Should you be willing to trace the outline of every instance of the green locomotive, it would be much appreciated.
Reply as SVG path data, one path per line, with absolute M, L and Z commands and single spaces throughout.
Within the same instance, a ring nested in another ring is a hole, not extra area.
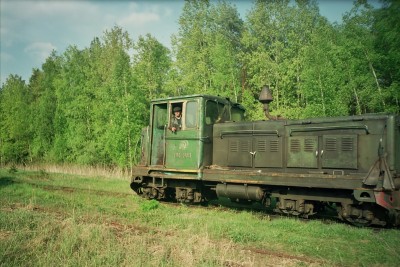
M 269 115 L 268 104 L 272 99 L 268 88 L 264 87 L 259 100 L 264 103 L 265 113 L 270 120 L 249 122 L 244 120 L 244 109 L 241 105 L 221 97 L 206 95 L 194 95 L 154 100 L 151 104 L 150 125 L 142 130 L 142 159 L 140 164 L 133 169 L 131 187 L 137 194 L 149 199 L 171 200 L 193 203 L 200 203 L 220 197 L 225 197 L 235 201 L 251 202 L 258 201 L 268 206 L 274 203 L 275 211 L 305 217 L 315 214 L 328 205 L 336 208 L 340 219 L 359 225 L 400 225 L 400 116 L 391 114 L 370 114 L 350 117 L 318 118 L 299 120 L 276 119 Z M 173 110 L 181 110 L 180 126 L 179 130 L 171 131 Z

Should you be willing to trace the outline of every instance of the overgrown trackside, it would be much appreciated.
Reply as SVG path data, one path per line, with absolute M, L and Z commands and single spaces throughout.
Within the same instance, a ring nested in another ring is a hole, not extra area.
M 398 230 L 375 231 L 371 229 L 360 229 L 341 224 L 326 224 L 316 220 L 306 223 L 296 219 L 282 218 L 267 220 L 249 211 L 237 211 L 218 208 L 198 209 L 190 209 L 185 206 L 171 206 L 152 201 L 146 201 L 132 195 L 127 181 L 115 180 L 104 178 L 92 178 L 42 172 L 22 172 L 10 173 L 6 170 L 0 170 L 0 266 L 43 265 L 81 266 L 86 265 L 151 266 L 268 266 L 281 265 L 285 266 L 356 265 L 370 264 L 384 266 L 394 266 L 400 264 L 400 258 L 396 250 L 400 235 Z

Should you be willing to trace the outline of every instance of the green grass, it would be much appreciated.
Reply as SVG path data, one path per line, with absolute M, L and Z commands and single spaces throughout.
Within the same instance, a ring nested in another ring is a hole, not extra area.
M 214 207 L 194 209 L 184 205 L 168 205 L 154 201 L 146 201 L 134 195 L 129 187 L 129 182 L 124 180 L 48 173 L 44 171 L 31 172 L 0 170 L 0 266 L 267 266 L 399 266 L 400 258 L 397 248 L 400 240 L 400 231 L 395 229 L 382 231 L 376 231 L 366 228 L 357 228 L 344 224 L 334 222 L 327 224 L 318 220 L 305 222 L 292 218 L 285 217 L 273 219 L 248 210 L 237 210 Z

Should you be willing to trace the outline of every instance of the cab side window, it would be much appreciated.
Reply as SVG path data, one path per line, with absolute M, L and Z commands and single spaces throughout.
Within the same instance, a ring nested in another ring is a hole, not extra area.
M 209 100 L 206 103 L 205 121 L 207 125 L 225 121 L 225 112 L 224 105 L 215 101 Z
M 238 122 L 243 121 L 244 121 L 244 110 L 236 107 L 233 107 L 231 110 L 232 121 Z
M 198 102 L 194 101 L 190 101 L 186 103 L 185 123 L 186 128 L 193 128 L 197 127 L 198 123 L 198 115 L 197 117 L 198 111 Z
M 172 103 L 171 106 L 171 114 L 169 128 L 171 131 L 175 132 L 179 130 L 182 130 L 182 115 L 183 103 L 181 102 L 177 103 Z

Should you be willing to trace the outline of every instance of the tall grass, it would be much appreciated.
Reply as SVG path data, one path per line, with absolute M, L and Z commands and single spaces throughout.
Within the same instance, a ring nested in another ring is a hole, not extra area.
M 348 225 L 331 222 L 327 224 L 322 221 L 315 220 L 307 222 L 285 217 L 274 219 L 249 211 L 228 210 L 220 207 L 194 208 L 183 205 L 168 205 L 154 201 L 147 201 L 139 198 L 131 192 L 128 181 L 105 178 L 94 178 L 63 174 L 53 174 L 42 171 L 23 171 L 11 172 L 0 169 L 0 266 L 7 266 L 367 266 L 397 266 L 400 262 L 397 246 L 400 239 L 400 231 L 395 229 L 376 232 L 371 229 L 356 228 Z
M 34 171 L 39 172 L 39 171 L 51 173 L 57 173 L 70 174 L 82 176 L 95 177 L 109 177 L 115 179 L 128 180 L 130 177 L 130 170 L 117 167 L 101 166 L 88 166 L 68 164 L 56 164 L 40 163 L 29 165 L 6 165 L 1 167 L 4 169 L 9 169 L 14 167 L 21 170 L 30 171 Z

